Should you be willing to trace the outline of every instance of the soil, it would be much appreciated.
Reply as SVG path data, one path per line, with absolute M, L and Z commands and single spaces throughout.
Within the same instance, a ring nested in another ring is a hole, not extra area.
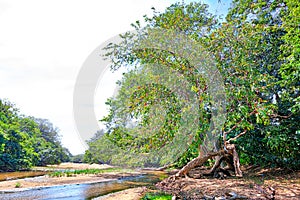
M 202 167 L 192 170 L 188 176 L 195 178 L 178 178 L 174 180 L 172 176 L 157 184 L 158 188 L 175 196 L 179 199 L 246 199 L 273 199 L 271 198 L 286 200 L 300 200 L 300 171 L 295 171 L 283 169 L 262 169 L 258 167 L 245 170 L 247 169 L 242 170 L 244 174 L 243 178 L 227 177 L 224 179 L 211 178 L 200 175 L 209 172 L 207 168 Z M 271 195 L 275 192 L 275 195 Z
M 145 187 L 140 187 L 136 188 L 133 188 L 129 189 L 114 193 L 101 197 L 99 197 L 92 200 L 117 200 L 115 199 L 124 200 L 139 200 L 143 197 L 147 190 L 147 188 Z

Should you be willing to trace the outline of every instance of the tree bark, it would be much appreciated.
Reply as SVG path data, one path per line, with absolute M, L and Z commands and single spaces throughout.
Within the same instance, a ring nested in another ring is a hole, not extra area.
M 201 156 L 201 155 L 195 158 L 185 165 L 175 176 L 176 177 L 180 177 L 184 175 L 186 177 L 188 177 L 188 172 L 197 166 L 201 166 L 202 165 L 209 159 L 213 157 L 218 156 L 225 154 L 225 152 L 224 150 L 220 150 L 220 151 L 207 154 L 208 155 Z
M 214 172 L 215 172 L 217 168 L 219 168 L 221 164 L 224 157 L 225 156 L 216 156 L 216 158 L 215 162 L 213 166 L 209 172 L 208 174 L 214 174 Z
M 226 150 L 221 150 L 216 152 L 212 152 L 205 155 L 201 155 L 201 154 L 196 158 L 195 158 L 185 165 L 175 176 L 175 178 L 184 176 L 188 179 L 188 174 L 190 170 L 191 170 L 197 166 L 201 166 L 202 165 L 209 159 L 216 157 L 216 160 L 214 165 L 210 171 L 211 174 L 214 174 L 215 171 L 220 168 L 222 161 L 226 161 L 227 165 L 226 169 L 234 170 L 235 174 L 238 178 L 243 176 L 240 167 L 239 157 L 234 144 L 228 144 L 227 142 L 226 146 Z
M 243 176 L 240 167 L 239 157 L 234 144 L 227 144 L 226 147 L 228 151 L 228 153 L 230 153 L 233 157 L 233 161 L 235 173 L 236 176 L 241 177 Z

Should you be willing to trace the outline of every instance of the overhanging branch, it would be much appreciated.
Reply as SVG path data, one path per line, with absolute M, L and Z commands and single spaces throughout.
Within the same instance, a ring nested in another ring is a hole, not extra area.
M 242 136 L 242 135 L 246 134 L 247 130 L 248 129 L 244 129 L 244 131 L 233 138 L 230 138 L 227 142 L 227 143 L 231 143 L 230 142 L 235 140 Z

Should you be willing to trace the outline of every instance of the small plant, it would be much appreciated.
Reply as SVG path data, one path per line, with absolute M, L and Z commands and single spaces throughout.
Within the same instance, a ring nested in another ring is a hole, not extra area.
M 170 200 L 172 199 L 172 195 L 161 192 L 150 192 L 146 193 L 144 197 L 140 200 Z
M 160 180 L 162 180 L 168 177 L 168 175 L 166 174 L 161 174 L 159 177 Z
M 22 183 L 18 182 L 15 184 L 15 188 L 21 188 L 21 184 Z
M 67 173 L 65 173 L 67 177 L 72 177 L 73 176 L 73 172 L 67 171 L 65 172 Z
M 130 170 L 128 169 L 112 168 L 108 168 L 106 169 L 87 169 L 73 170 L 59 171 L 55 171 L 49 174 L 50 177 L 62 177 L 67 176 L 65 177 L 70 177 L 74 175 L 81 174 L 99 174 L 113 172 L 130 172 Z
M 60 171 L 55 171 L 51 173 L 48 175 L 51 177 L 60 177 L 64 176 L 64 173 Z

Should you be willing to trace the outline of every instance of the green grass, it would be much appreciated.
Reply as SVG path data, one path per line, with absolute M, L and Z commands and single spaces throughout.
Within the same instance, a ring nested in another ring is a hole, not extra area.
M 100 174 L 112 172 L 129 172 L 131 171 L 127 169 L 115 168 L 108 168 L 106 169 L 86 169 L 74 170 L 56 171 L 50 173 L 49 176 L 52 177 L 65 177 L 65 176 L 69 177 L 81 174 Z
M 15 188 L 20 188 L 21 187 L 21 183 L 19 182 L 18 181 L 15 185 Z
M 148 192 L 150 193 L 146 193 L 146 195 L 140 200 L 170 200 L 172 199 L 172 195 L 160 192 Z
M 53 171 L 55 172 L 51 172 L 50 174 L 47 174 L 51 177 L 60 177 L 64 176 L 64 172 L 58 171 Z

